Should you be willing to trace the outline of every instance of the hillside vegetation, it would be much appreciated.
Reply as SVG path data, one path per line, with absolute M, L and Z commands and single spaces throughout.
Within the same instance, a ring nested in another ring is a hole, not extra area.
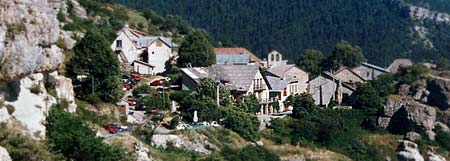
M 360 46 L 369 62 L 381 65 L 388 65 L 394 58 L 409 57 L 415 60 L 434 59 L 442 56 L 449 57 L 449 45 L 445 43 L 450 39 L 448 26 L 444 24 L 437 24 L 433 22 L 417 22 L 410 17 L 410 11 L 408 5 L 404 2 L 396 0 L 374 0 L 370 1 L 352 0 L 325 0 L 321 1 L 313 0 L 305 0 L 301 1 L 293 0 L 245 0 L 200 1 L 190 0 L 181 1 L 169 0 L 112 0 L 132 7 L 143 6 L 150 8 L 164 15 L 178 15 L 187 20 L 195 27 L 204 28 L 225 46 L 236 45 L 248 48 L 258 55 L 263 57 L 272 50 L 277 50 L 284 54 L 292 61 L 297 59 L 299 53 L 306 49 L 318 49 L 329 55 L 332 46 L 341 40 L 346 40 L 353 44 Z M 440 10 L 446 10 L 449 3 L 436 0 L 424 3 L 420 0 L 405 0 L 409 3 L 422 6 L 433 6 Z M 432 42 L 433 47 L 426 46 L 424 41 L 419 39 L 419 35 L 413 28 L 419 23 L 428 29 L 427 38 Z

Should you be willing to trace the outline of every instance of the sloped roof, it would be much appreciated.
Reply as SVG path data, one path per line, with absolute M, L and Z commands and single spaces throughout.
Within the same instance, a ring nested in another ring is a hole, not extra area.
M 181 68 L 181 71 L 196 82 L 199 83 L 200 83 L 201 80 L 205 78 L 210 77 L 210 73 L 208 69 L 203 67 L 196 67 L 192 68 Z
M 288 65 L 282 65 L 274 66 L 268 69 L 267 71 L 279 77 L 284 77 L 289 76 L 286 73 L 286 72 L 296 66 L 292 64 Z
M 288 78 L 282 78 L 270 76 L 266 76 L 266 79 L 270 87 L 270 90 L 273 91 L 283 91 L 285 87 L 286 88 L 290 83 L 292 81 Z
M 216 55 L 223 54 L 248 54 L 250 58 L 250 61 L 261 63 L 263 61 L 251 52 L 244 48 L 214 48 L 214 52 Z
M 210 69 L 211 74 L 212 74 L 217 78 L 223 81 L 226 81 L 225 86 L 226 87 L 231 90 L 237 90 L 244 91 L 249 90 L 253 80 L 258 72 L 259 72 L 259 66 L 255 65 L 221 65 L 217 64 L 211 66 Z
M 220 55 L 216 55 L 216 63 L 219 64 L 248 64 L 250 59 L 249 55 L 245 54 L 236 55 L 234 54 L 218 54 Z
M 389 70 L 375 65 L 367 63 L 362 63 L 361 65 L 374 69 L 384 72 L 389 73 Z
M 137 43 L 138 47 L 146 47 L 150 45 L 154 42 L 159 39 L 160 40 L 164 43 L 170 47 L 176 47 L 177 45 L 172 42 L 172 38 L 168 38 L 159 36 L 143 36 L 138 38 Z

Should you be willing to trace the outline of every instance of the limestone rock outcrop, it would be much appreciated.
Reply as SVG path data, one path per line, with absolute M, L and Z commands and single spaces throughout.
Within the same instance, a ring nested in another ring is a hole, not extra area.
M 63 51 L 56 45 L 60 34 L 60 27 L 57 18 L 57 14 L 66 1 L 62 0 L 0 0 L 0 28 L 0 81 L 7 81 L 22 78 L 34 72 L 43 72 L 57 69 L 63 63 L 64 57 Z
M 415 141 L 421 139 L 421 135 L 419 133 L 415 132 L 409 132 L 405 135 L 404 139 L 411 141 Z
M 211 148 L 215 148 L 216 146 L 212 144 L 207 141 L 207 138 L 199 139 L 192 141 L 185 137 L 174 135 L 166 135 L 156 134 L 152 136 L 152 142 L 156 147 L 160 147 L 165 148 L 169 146 L 172 146 L 178 148 L 196 152 L 202 154 L 207 155 L 211 153 L 211 151 L 205 148 L 208 146 Z
M 405 140 L 401 140 L 399 145 L 397 149 L 397 157 L 398 161 L 424 161 L 424 159 L 422 155 L 420 153 L 418 147 L 418 145 L 413 142 Z
M 9 154 L 5 148 L 1 146 L 0 147 L 0 160 L 3 161 L 12 161 L 12 160 Z
M 395 96 L 391 96 L 387 98 L 386 103 L 384 107 L 382 112 L 383 116 L 378 119 L 378 123 L 380 127 L 393 129 L 400 130 L 396 132 L 404 133 L 408 132 L 416 127 L 420 127 L 426 130 L 433 130 L 436 121 L 436 117 L 437 113 L 435 108 L 426 105 L 413 100 L 409 97 Z

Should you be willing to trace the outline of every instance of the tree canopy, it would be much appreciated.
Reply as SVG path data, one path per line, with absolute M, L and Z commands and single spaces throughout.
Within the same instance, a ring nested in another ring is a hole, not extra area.
M 352 68 L 357 66 L 360 65 L 364 58 L 361 48 L 356 46 L 356 47 L 352 46 L 349 42 L 345 41 L 339 41 L 336 45 L 332 50 L 331 55 L 329 55 L 323 64 L 325 70 L 338 70 L 340 67 L 345 66 Z
M 308 72 L 313 75 L 319 75 L 322 69 L 321 66 L 321 64 L 325 57 L 324 56 L 322 52 L 317 50 L 311 49 L 305 49 L 300 55 L 298 59 L 297 64 L 300 68 Z
M 74 90 L 79 98 L 85 99 L 92 97 L 97 97 L 106 102 L 117 102 L 122 95 L 120 76 L 120 68 L 118 59 L 116 54 L 109 48 L 110 44 L 104 37 L 97 32 L 89 30 L 81 41 L 73 49 L 75 54 L 66 65 L 66 72 L 76 86 Z M 87 76 L 79 80 L 79 76 Z
M 196 30 L 188 33 L 181 45 L 179 51 L 178 65 L 182 67 L 183 67 L 190 63 L 193 67 L 203 67 L 208 66 L 215 63 L 215 56 L 212 43 L 209 40 L 207 34 L 201 31 Z

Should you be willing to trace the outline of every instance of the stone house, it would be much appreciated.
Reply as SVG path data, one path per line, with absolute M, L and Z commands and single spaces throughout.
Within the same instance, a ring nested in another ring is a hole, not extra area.
M 372 64 L 366 63 L 362 63 L 361 65 L 352 69 L 352 70 L 358 74 L 366 80 L 373 80 L 377 79 L 379 75 L 390 73 L 390 71 L 389 70 Z
M 158 36 L 147 36 L 144 32 L 129 28 L 130 27 L 126 26 L 117 32 L 117 37 L 111 45 L 111 47 L 118 55 L 119 60 L 125 70 L 131 71 L 135 71 L 141 74 L 156 74 L 164 72 L 166 67 L 166 63 L 174 56 L 173 50 L 178 47 L 175 43 L 173 43 L 171 38 L 169 38 Z
M 274 109 L 280 112 L 292 110 L 292 107 L 288 107 L 284 105 L 284 103 L 289 96 L 299 94 L 298 89 L 298 81 L 293 79 L 284 77 L 282 78 L 277 77 L 273 76 L 266 76 L 265 78 L 268 84 L 269 88 L 269 102 L 273 102 L 278 101 L 279 109 Z M 272 113 L 274 113 L 271 106 L 270 108 L 269 106 L 271 114 Z
M 274 77 L 283 78 L 288 78 L 293 81 L 297 82 L 297 85 L 295 91 L 297 91 L 293 94 L 298 94 L 306 92 L 306 91 L 308 84 L 309 78 L 309 74 L 292 64 L 285 64 L 287 65 L 282 65 L 274 66 L 268 69 L 267 70 L 267 75 L 276 76 Z

